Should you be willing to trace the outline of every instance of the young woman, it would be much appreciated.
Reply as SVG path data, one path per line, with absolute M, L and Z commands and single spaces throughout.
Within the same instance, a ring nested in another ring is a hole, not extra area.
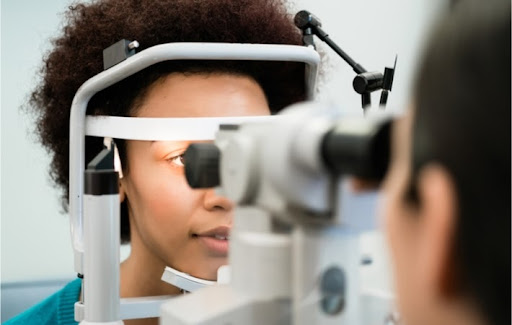
M 63 193 L 63 205 L 67 206 L 69 178 L 69 118 L 72 99 L 81 84 L 103 70 L 102 50 L 122 39 L 138 40 L 140 51 L 155 45 L 173 42 L 222 42 L 302 45 L 301 35 L 281 0 L 205 0 L 201 1 L 179 0 L 101 0 L 71 6 L 66 16 L 67 20 L 60 36 L 53 40 L 53 47 L 44 60 L 41 82 L 33 92 L 31 103 L 38 120 L 37 128 L 42 143 L 52 154 L 51 175 Z M 138 141 L 117 141 L 123 168 L 123 177 L 120 181 L 122 241 L 131 245 L 131 253 L 121 266 L 121 297 L 153 296 L 179 293 L 179 289 L 160 280 L 164 267 L 169 266 L 199 278 L 215 280 L 218 267 L 227 263 L 229 229 L 232 221 L 233 204 L 210 190 L 192 190 L 185 181 L 183 155 L 188 142 Z M 145 117 L 189 117 L 267 115 L 305 98 L 304 65 L 296 63 L 201 61 L 169 61 L 154 65 L 96 94 L 89 102 L 87 114 Z M 74 303 L 79 300 L 80 280 L 76 280 L 40 304 L 11 320 L 9 324 L 33 323 L 42 324 L 74 324 Z M 90 161 L 102 148 L 102 138 L 88 138 L 86 142 L 86 162 Z M 158 318 L 126 321 L 125 324 L 157 324 Z

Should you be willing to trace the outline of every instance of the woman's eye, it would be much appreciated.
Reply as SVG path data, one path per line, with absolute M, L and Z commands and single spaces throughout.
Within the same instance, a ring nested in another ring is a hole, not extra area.
M 184 167 L 185 163 L 184 154 L 180 154 L 182 155 L 175 156 L 168 159 L 168 161 L 169 161 L 174 164 L 180 167 Z

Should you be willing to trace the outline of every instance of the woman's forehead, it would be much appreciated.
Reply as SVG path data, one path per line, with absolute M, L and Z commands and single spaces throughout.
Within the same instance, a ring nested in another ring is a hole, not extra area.
M 265 95 L 259 84 L 248 77 L 230 74 L 197 74 L 189 75 L 173 73 L 158 81 L 150 87 L 136 113 L 137 116 L 150 117 L 184 117 L 217 116 L 258 115 L 266 115 L 270 113 Z

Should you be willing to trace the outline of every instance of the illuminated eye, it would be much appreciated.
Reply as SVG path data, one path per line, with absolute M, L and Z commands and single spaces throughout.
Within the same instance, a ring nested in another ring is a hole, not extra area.
M 168 159 L 171 162 L 176 165 L 180 167 L 184 167 L 185 163 L 184 154 L 180 154 L 182 155 L 175 156 Z

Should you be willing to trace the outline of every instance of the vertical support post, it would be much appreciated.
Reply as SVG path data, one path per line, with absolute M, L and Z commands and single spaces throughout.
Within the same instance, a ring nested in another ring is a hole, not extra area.
M 120 318 L 120 225 L 119 178 L 118 173 L 114 169 L 114 144 L 108 149 L 104 149 L 89 165 L 85 172 L 84 197 L 84 277 L 83 295 L 84 299 L 84 320 L 80 322 L 81 325 L 94 324 L 123 324 Z

